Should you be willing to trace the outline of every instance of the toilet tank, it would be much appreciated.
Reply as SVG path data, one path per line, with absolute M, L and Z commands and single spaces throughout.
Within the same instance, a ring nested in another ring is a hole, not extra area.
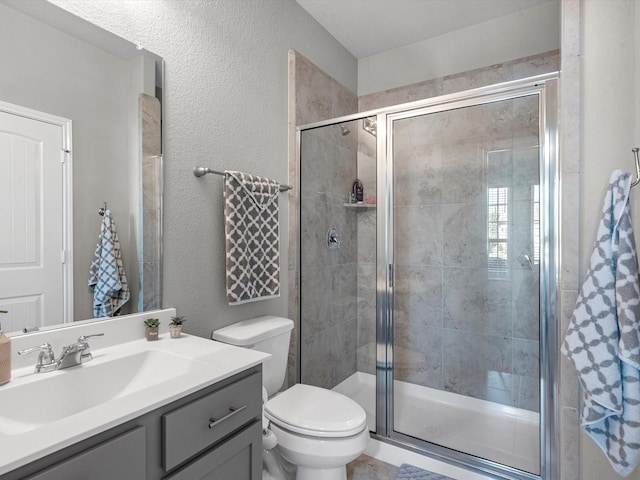
M 212 335 L 212 339 L 225 343 L 271 354 L 271 357 L 263 362 L 263 385 L 270 396 L 279 391 L 284 381 L 287 366 L 289 346 L 293 321 L 289 319 L 272 315 L 267 315 L 242 321 L 214 331 Z

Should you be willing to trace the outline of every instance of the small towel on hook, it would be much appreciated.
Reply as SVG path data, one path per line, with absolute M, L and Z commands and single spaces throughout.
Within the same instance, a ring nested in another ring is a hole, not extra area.
M 225 225 L 226 247 L 226 280 L 227 300 L 231 306 L 259 300 L 274 298 L 280 296 L 279 235 L 278 205 L 279 183 L 266 178 L 235 171 L 225 171 Z
M 101 229 L 93 259 L 90 268 L 88 285 L 93 291 L 93 309 L 95 318 L 115 316 L 119 314 L 122 307 L 130 298 L 130 292 L 121 257 L 120 245 L 114 223 L 111 217 L 111 211 L 107 209 L 104 213 Z
M 615 170 L 611 176 L 589 268 L 582 286 L 561 351 L 575 364 L 583 390 L 581 425 L 603 451 L 618 474 L 626 476 L 633 470 L 640 460 L 640 288 L 634 238 L 630 217 L 629 198 L 630 182 L 628 173 Z

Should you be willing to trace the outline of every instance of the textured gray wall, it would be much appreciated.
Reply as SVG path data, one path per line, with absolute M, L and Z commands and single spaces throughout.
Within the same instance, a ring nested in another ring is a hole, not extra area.
M 287 227 L 288 195 L 281 195 L 282 295 L 280 299 L 233 307 L 226 305 L 224 271 L 225 265 L 222 205 L 222 178 L 214 176 L 197 179 L 191 173 L 193 166 L 202 165 L 218 170 L 237 169 L 287 182 L 287 51 L 292 48 L 304 54 L 350 89 L 356 90 L 357 62 L 349 53 L 292 0 L 127 0 L 117 1 L 52 0 L 58 5 L 163 57 L 166 63 L 164 122 L 165 189 L 164 218 L 164 306 L 173 306 L 188 319 L 186 332 L 208 337 L 212 330 L 246 318 L 266 313 L 286 315 L 287 309 Z

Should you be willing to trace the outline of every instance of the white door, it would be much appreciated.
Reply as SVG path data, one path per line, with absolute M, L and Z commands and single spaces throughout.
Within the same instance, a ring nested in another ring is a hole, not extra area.
M 23 115 L 7 109 L 0 109 L 0 309 L 9 311 L 8 315 L 2 315 L 3 331 L 13 331 L 61 323 L 66 320 L 65 304 L 66 290 L 65 265 L 65 192 L 64 179 L 66 140 L 65 126 Z

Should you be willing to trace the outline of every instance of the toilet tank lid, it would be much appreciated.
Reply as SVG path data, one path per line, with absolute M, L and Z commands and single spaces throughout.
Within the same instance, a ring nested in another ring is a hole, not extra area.
M 238 346 L 249 346 L 281 334 L 289 332 L 293 329 L 293 321 L 286 318 L 273 315 L 267 315 L 242 321 L 214 331 L 211 337 L 215 340 Z

